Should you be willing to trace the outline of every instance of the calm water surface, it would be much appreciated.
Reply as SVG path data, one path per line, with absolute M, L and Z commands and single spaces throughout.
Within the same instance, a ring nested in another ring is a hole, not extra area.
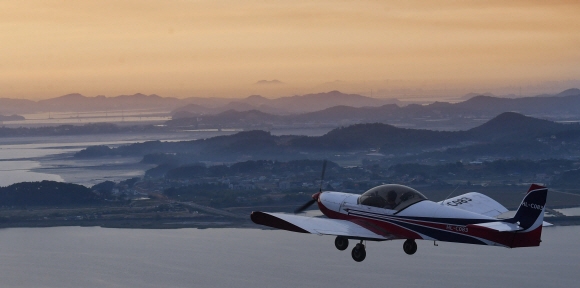
M 30 170 L 35 169 L 40 167 L 40 162 L 35 161 L 22 160 L 24 161 L 0 161 L 0 187 L 8 186 L 15 183 L 47 180 L 63 182 L 63 178 L 59 175 L 44 173 L 33 172 Z
M 410 257 L 402 252 L 402 241 L 369 243 L 367 247 L 367 259 L 361 263 L 353 262 L 348 251 L 339 251 L 334 248 L 333 237 L 309 235 L 280 231 L 267 231 L 251 229 L 221 229 L 141 230 L 68 227 L 46 228 L 17 228 L 0 230 L 0 287 L 293 287 L 516 287 L 577 287 L 580 276 L 580 242 L 576 240 L 580 234 L 580 227 L 547 227 L 542 235 L 544 241 L 540 247 L 514 249 L 447 243 L 434 247 L 432 242 L 420 241 L 418 253 Z

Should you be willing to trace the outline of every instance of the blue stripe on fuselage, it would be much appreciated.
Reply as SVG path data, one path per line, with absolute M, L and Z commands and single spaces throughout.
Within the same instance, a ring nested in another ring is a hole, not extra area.
M 428 219 L 424 222 L 430 222 L 440 224 L 463 225 L 465 224 L 455 224 L 455 222 L 432 221 L 435 220 L 449 219 L 454 220 L 479 220 L 477 219 L 463 219 L 441 218 L 407 217 L 385 215 L 376 213 L 371 213 L 363 211 L 359 211 L 350 209 L 348 213 L 355 216 L 376 220 L 399 226 L 407 229 L 430 237 L 439 240 L 437 241 L 457 242 L 471 244 L 487 245 L 486 243 L 472 236 L 458 233 L 458 232 L 449 231 L 414 223 L 405 222 L 404 219 L 424 221 L 419 219 L 413 219 L 418 218 Z M 490 222 L 487 220 L 483 220 L 477 223 Z
M 357 210 L 349 208 L 345 210 L 350 214 L 352 210 L 353 211 L 361 213 L 369 214 L 373 214 L 373 216 L 378 217 L 384 217 L 404 219 L 414 220 L 442 224 L 461 225 L 465 226 L 465 225 L 485 223 L 498 221 L 500 219 L 477 219 L 455 218 L 438 218 L 426 217 L 404 216 L 399 216 L 394 214 L 392 215 L 387 215 L 379 213 Z

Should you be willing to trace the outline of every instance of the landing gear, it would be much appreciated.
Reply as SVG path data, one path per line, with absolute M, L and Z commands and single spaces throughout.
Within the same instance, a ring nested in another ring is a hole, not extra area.
M 405 253 L 409 255 L 413 255 L 417 250 L 417 246 L 416 242 L 412 239 L 407 239 L 404 243 L 403 248 Z
M 347 238 L 341 236 L 337 236 L 335 240 L 335 245 L 338 250 L 342 251 L 348 248 L 349 242 Z
M 356 262 L 360 262 L 364 260 L 366 256 L 366 252 L 365 247 L 362 243 L 362 241 L 361 239 L 361 243 L 356 244 L 356 245 L 353 249 L 351 254 L 354 261 L 355 260 Z

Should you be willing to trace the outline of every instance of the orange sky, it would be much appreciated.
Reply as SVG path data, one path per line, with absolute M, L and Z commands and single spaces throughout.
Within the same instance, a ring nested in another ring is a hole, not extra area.
M 297 0 L 293 1 L 187 1 L 107 0 L 91 1 L 14 1 L 2 0 L 0 6 L 0 97 L 40 99 L 76 92 L 89 96 L 143 93 L 177 97 L 200 96 L 243 97 L 254 93 L 270 97 L 340 89 L 346 92 L 364 92 L 382 90 L 380 97 L 403 97 L 393 92 L 401 88 L 441 89 L 483 92 L 506 87 L 533 86 L 546 81 L 580 80 L 580 1 L 527 1 L 521 0 L 483 1 L 455 0 L 441 1 L 338 1 Z M 286 84 L 258 85 L 253 83 L 263 80 L 278 79 Z

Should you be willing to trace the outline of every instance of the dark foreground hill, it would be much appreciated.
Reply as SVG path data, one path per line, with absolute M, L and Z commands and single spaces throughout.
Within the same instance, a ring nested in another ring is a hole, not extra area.
M 376 149 L 395 151 L 430 148 L 456 144 L 460 142 L 464 139 L 463 133 L 459 132 L 437 131 L 399 128 L 391 125 L 376 123 L 370 124 L 358 124 L 346 127 L 337 128 L 320 137 L 301 137 L 291 141 L 292 146 L 298 148 L 306 150 L 318 150 L 343 151 L 375 148 Z
M 0 187 L 0 206 L 59 206 L 82 205 L 88 205 L 102 203 L 102 199 L 88 188 L 81 185 L 51 181 L 44 181 L 40 182 L 24 182 L 15 184 L 5 187 Z
M 548 133 L 558 133 L 563 131 L 580 130 L 579 124 L 562 124 L 551 121 L 529 117 L 513 112 L 507 112 L 501 114 L 487 122 L 477 127 L 471 129 L 467 131 L 469 140 L 479 140 L 489 142 L 501 139 L 511 140 L 526 139 L 536 137 L 540 137 Z

